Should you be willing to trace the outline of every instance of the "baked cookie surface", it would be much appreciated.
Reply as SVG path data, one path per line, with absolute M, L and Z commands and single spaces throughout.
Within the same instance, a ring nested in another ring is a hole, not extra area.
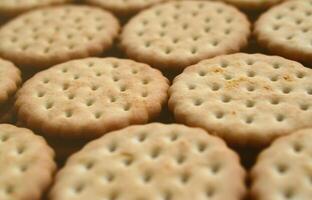
M 259 44 L 267 49 L 273 53 L 291 59 L 296 60 L 310 64 L 312 63 L 312 44 L 311 39 L 312 11 L 312 0 L 290 0 L 292 1 L 287 1 L 271 9 L 265 13 L 260 17 L 256 23 L 255 28 L 255 34 Z
M 191 126 L 195 126 L 203 128 L 210 132 L 223 138 L 230 143 L 241 145 L 245 145 L 260 146 L 269 144 L 272 140 L 279 136 L 286 135 L 301 128 L 311 127 L 312 112 L 311 108 L 312 96 L 312 70 L 303 66 L 299 63 L 281 57 L 273 56 L 268 56 L 261 54 L 249 54 L 239 53 L 237 54 L 227 55 L 205 60 L 195 65 L 186 68 L 182 74 L 176 77 L 169 91 L 170 97 L 169 102 L 169 106 L 174 114 L 177 121 L 185 123 Z
M 56 168 L 53 158 L 54 154 L 51 148 L 47 144 L 42 137 L 36 135 L 31 131 L 24 128 L 20 128 L 7 124 L 1 124 L 0 129 L 0 199 L 7 200 L 39 200 L 47 188 L 51 183 L 53 174 Z
M 108 131 L 113 130 L 127 126 L 131 124 L 145 123 L 157 116 L 160 112 L 167 99 L 168 81 L 159 71 L 148 66 L 148 65 L 125 59 L 111 58 L 86 58 L 63 63 L 50 68 L 37 74 L 26 82 L 17 94 L 17 99 L 15 104 L 18 120 L 27 127 L 52 137 L 79 138 L 92 138 L 100 136 Z
M 164 69 L 176 69 L 180 70 L 203 59 L 213 57 L 217 55 L 229 53 L 238 51 L 247 44 L 250 29 L 250 25 L 245 15 L 240 12 L 235 8 L 220 2 L 202 1 L 179 1 L 177 2 L 170 2 L 157 5 L 143 11 L 130 20 L 125 26 L 121 35 L 121 39 L 120 46 L 129 57 L 135 60 L 149 64 L 153 67 Z
M 168 1 L 168 0 L 120 0 L 85 0 L 85 2 L 91 4 L 99 6 L 105 9 L 109 10 L 119 16 L 125 16 L 129 15 L 134 14 L 140 11 L 157 3 Z
M 132 200 L 142 199 L 157 200 L 161 199 L 172 200 L 187 200 L 191 199 L 204 200 L 208 199 L 225 200 L 241 200 L 245 193 L 244 177 L 245 173 L 239 162 L 238 156 L 226 146 L 223 141 L 198 128 L 191 128 L 181 125 L 167 125 L 155 123 L 146 125 L 132 126 L 108 134 L 88 144 L 79 152 L 71 157 L 65 166 L 58 174 L 54 185 L 51 190 L 50 195 L 51 200 L 58 200 L 109 199 Z
M 116 18 L 111 14 L 99 8 L 87 6 L 69 5 L 67 6 L 58 6 L 39 9 L 26 13 L 18 17 L 1 27 L 0 32 L 0 54 L 2 57 L 12 61 L 20 67 L 24 67 L 32 69 L 41 69 L 49 67 L 53 65 L 73 59 L 99 55 L 103 53 L 106 49 L 110 48 L 114 39 L 117 35 L 119 30 L 119 24 Z
M 311 199 L 312 193 L 311 185 L 312 181 L 311 159 L 312 149 L 311 141 L 312 137 L 312 129 L 305 129 L 293 133 L 293 134 L 278 139 L 268 148 L 263 151 L 258 158 L 258 160 L 251 173 L 252 183 L 252 194 L 255 199 L 260 200 L 293 199 L 307 200 Z

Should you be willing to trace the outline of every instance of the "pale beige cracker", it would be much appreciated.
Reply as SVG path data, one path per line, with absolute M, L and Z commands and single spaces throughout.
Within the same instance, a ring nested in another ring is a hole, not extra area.
M 1 0 L 0 3 L 0 16 L 5 17 L 12 17 L 26 11 L 36 8 L 44 6 L 49 6 L 51 5 L 65 3 L 73 1 L 71 0 Z
M 262 10 L 266 9 L 283 1 L 285 0 L 220 0 L 233 5 L 241 9 L 246 10 Z
M 112 12 L 119 16 L 127 16 L 132 15 L 140 11 L 158 3 L 164 2 L 169 0 L 85 0 L 85 2 L 90 4 L 93 5 L 99 6 Z
M 7 124 L 1 124 L 0 127 L 0 199 L 5 200 L 40 200 L 43 194 L 51 183 L 53 174 L 56 169 L 56 165 L 53 160 L 54 152 L 47 144 L 43 138 L 35 135 L 32 131 L 24 128 L 20 128 Z
M 253 168 L 251 173 L 252 185 L 251 193 L 255 200 L 310 200 L 312 195 L 312 165 L 311 161 L 312 151 L 312 147 L 311 143 L 312 137 L 312 129 L 306 129 L 295 132 L 291 136 L 286 136 L 276 140 L 271 146 L 263 151 L 258 158 L 256 165 Z
M 177 2 L 170 2 L 154 6 L 140 13 L 130 20 L 125 26 L 121 35 L 121 39 L 120 46 L 129 57 L 135 60 L 147 63 L 154 67 L 164 69 L 176 69 L 180 70 L 203 59 L 213 57 L 217 55 L 236 52 L 246 45 L 250 30 L 250 25 L 245 15 L 232 6 L 220 2 L 202 1 L 179 1 Z
M 257 38 L 258 43 L 273 53 L 291 59 L 296 60 L 310 64 L 312 63 L 312 39 L 311 35 L 312 29 L 311 30 L 312 22 L 312 0 L 291 0 L 283 3 L 271 9 L 265 13 L 260 17 L 256 23 L 254 32 Z
M 299 63 L 276 56 L 268 56 L 261 54 L 247 54 L 239 53 L 237 54 L 227 55 L 205 60 L 195 65 L 186 68 L 182 74 L 175 78 L 172 86 L 169 91 L 170 95 L 169 106 L 178 121 L 193 126 L 201 127 L 214 134 L 223 138 L 230 143 L 242 146 L 260 146 L 269 144 L 275 138 L 292 132 L 299 129 L 312 126 L 312 70 L 303 66 Z
M 106 49 L 110 48 L 114 39 L 118 34 L 119 28 L 119 23 L 113 15 L 103 9 L 87 6 L 70 5 L 66 6 L 57 6 L 39 9 L 24 14 L 9 22 L 0 29 L 0 56 L 12 61 L 16 64 L 21 67 L 39 70 L 63 62 L 73 59 L 99 55 L 103 53 Z
M 17 99 L 15 104 L 18 120 L 25 124 L 26 126 L 39 132 L 54 137 L 62 136 L 68 138 L 92 138 L 100 136 L 106 132 L 127 126 L 131 124 L 145 123 L 159 115 L 162 107 L 167 101 L 168 80 L 157 70 L 152 68 L 148 65 L 125 59 L 111 58 L 87 58 L 85 59 L 75 60 L 57 65 L 47 70 L 38 73 L 26 82 L 17 94 Z
M 22 81 L 21 78 L 21 73 L 19 69 L 12 63 L 6 60 L 0 58 L 0 107 L 8 101 L 8 99 L 14 95 Z
M 66 165 L 58 174 L 54 185 L 51 190 L 50 196 L 52 200 L 117 199 L 122 200 L 137 200 L 142 199 L 157 200 L 161 199 L 168 200 L 188 200 L 192 199 L 201 200 L 213 199 L 218 200 L 242 200 L 246 191 L 244 183 L 245 172 L 240 165 L 238 156 L 226 146 L 223 141 L 198 128 L 191 128 L 181 125 L 173 124 L 169 125 L 154 123 L 153 124 L 134 126 L 110 133 L 88 144 L 80 151 L 69 159 Z

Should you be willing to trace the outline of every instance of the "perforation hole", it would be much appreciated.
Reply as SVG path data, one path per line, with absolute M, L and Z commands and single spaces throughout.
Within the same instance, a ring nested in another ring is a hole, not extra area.
M 91 87 L 91 90 L 94 91 L 98 90 L 99 86 L 94 85 L 94 86 Z
M 54 103 L 52 102 L 47 102 L 45 106 L 45 107 L 47 110 L 51 109 L 54 105 Z
M 43 80 L 44 85 L 45 84 L 48 84 L 50 80 L 46 78 L 46 79 Z
M 81 183 L 82 184 L 78 184 L 75 188 L 74 186 L 74 193 L 78 194 L 83 192 L 84 188 L 85 190 L 85 185 Z
M 232 80 L 233 77 L 231 75 L 227 74 L 225 76 L 224 74 L 224 79 L 227 80 Z
M 7 135 L 2 135 L 1 137 L 0 135 L 0 140 L 1 142 L 5 142 L 9 140 L 9 136 Z
M 191 53 L 193 54 L 196 54 L 197 53 L 197 49 L 198 48 L 194 47 L 191 49 Z
M 247 124 L 252 124 L 254 120 L 255 119 L 251 116 L 247 116 L 249 117 L 246 117 L 245 122 Z
M 153 159 L 157 159 L 159 156 L 161 152 L 161 148 L 159 147 L 155 147 L 157 148 L 153 148 L 151 154 L 151 158 Z
M 307 90 L 307 94 L 312 95 L 312 88 L 308 88 Z
M 221 63 L 221 67 L 224 68 L 228 67 L 228 65 L 229 65 L 227 61 L 222 61 Z
M 152 178 L 152 173 L 148 171 L 147 171 L 143 174 L 142 178 L 144 183 L 148 183 L 151 182 Z
M 218 91 L 220 89 L 220 85 L 216 83 L 213 83 L 211 87 L 212 91 Z
M 186 157 L 183 155 L 181 154 L 177 156 L 176 161 L 178 165 L 182 165 L 186 160 Z
M 129 111 L 131 108 L 131 104 L 130 103 L 126 103 L 128 104 L 124 105 L 123 110 L 125 111 Z
M 309 109 L 309 105 L 307 104 L 301 104 L 300 107 L 301 110 L 306 111 Z
M 269 79 L 273 82 L 276 82 L 278 80 L 278 76 L 273 76 Z
M 213 175 L 214 174 L 218 174 L 220 172 L 221 168 L 221 164 L 219 163 L 214 163 L 211 167 L 210 169 Z
M 212 198 L 215 194 L 215 190 L 212 186 L 208 186 L 210 187 L 207 187 L 206 191 L 206 195 L 208 198 Z
M 203 143 L 199 143 L 197 146 L 198 152 L 200 153 L 204 152 L 207 148 L 207 144 Z
M 172 133 L 170 136 L 170 141 L 173 142 L 177 141 L 179 139 L 179 135 L 176 133 Z
M 215 117 L 218 119 L 222 119 L 224 117 L 224 113 L 220 111 L 219 111 L 215 113 Z
M 37 95 L 39 98 L 44 97 L 45 93 L 46 92 L 41 91 L 40 92 L 39 91 Z
M 231 101 L 231 97 L 226 95 L 224 95 L 223 97 L 222 95 L 221 101 L 224 103 L 229 103 Z
M 102 112 L 96 112 L 94 115 L 95 118 L 97 119 L 101 118 L 102 114 Z
M 180 177 L 182 185 L 183 184 L 187 184 L 189 182 L 190 178 L 191 177 L 189 173 L 185 172 L 182 174 L 181 173 L 181 177 Z
M 110 183 L 114 181 L 115 179 L 115 175 L 111 173 L 107 173 L 105 177 L 104 175 L 104 179 L 108 182 Z
M 75 95 L 73 94 L 69 94 L 68 97 L 69 100 L 73 100 L 75 97 Z
M 192 84 L 190 85 L 188 85 L 188 89 L 191 90 L 197 89 L 196 88 L 196 86 Z
M 6 185 L 5 192 L 6 194 L 10 195 L 14 193 L 14 187 L 12 185 L 8 185 L 7 187 Z
M 69 84 L 68 83 L 64 83 L 62 87 L 62 88 L 64 91 L 68 89 L 69 88 Z
M 91 99 L 90 99 L 86 101 L 86 105 L 88 106 L 92 106 L 94 104 L 95 100 Z
M 297 78 L 301 79 L 305 77 L 305 76 L 304 72 L 299 72 L 296 74 Z
M 208 73 L 204 71 L 203 71 L 199 71 L 198 75 L 200 76 L 204 76 Z
M 168 191 L 166 191 L 163 195 L 163 200 L 172 200 L 172 193 Z
M 281 66 L 281 64 L 279 63 L 274 63 L 273 66 L 274 69 L 279 69 Z
M 195 99 L 194 101 L 194 105 L 197 106 L 198 106 L 202 105 L 203 101 L 200 99 Z
M 287 172 L 288 168 L 286 165 L 282 164 L 278 164 L 276 167 L 277 172 L 280 174 L 285 174 Z
M 287 199 L 292 199 L 294 197 L 294 193 L 295 194 L 293 189 L 289 188 L 287 189 L 283 192 L 284 197 Z
M 145 133 L 141 133 L 138 137 L 138 141 L 140 142 L 144 142 L 146 139 L 147 138 L 147 134 Z
M 110 153 L 114 153 L 117 149 L 117 143 L 114 142 L 112 143 L 108 146 L 108 149 Z
M 125 92 L 127 90 L 126 86 L 121 86 L 120 89 L 121 92 Z
M 246 101 L 246 106 L 247 108 L 251 108 L 255 106 L 255 101 L 251 100 L 247 100 L 249 101 Z
M 283 122 L 285 120 L 285 116 L 281 114 L 277 114 L 279 115 L 276 115 L 276 120 L 279 122 Z
M 21 155 L 22 154 L 24 153 L 26 149 L 25 146 L 19 146 L 17 149 L 17 154 Z
M 289 87 L 284 87 L 282 90 L 282 91 L 284 94 L 288 94 L 293 90 Z
M 302 152 L 303 148 L 303 146 L 301 144 L 297 143 L 296 142 L 293 146 L 293 148 L 294 152 L 298 153 Z
M 253 71 L 248 71 L 247 74 L 248 77 L 255 77 L 255 72 Z
M 146 79 L 143 79 L 142 82 L 143 85 L 146 85 L 150 83 L 150 80 Z
M 126 158 L 123 160 L 123 164 L 127 167 L 128 167 L 133 164 L 134 160 L 132 157 L 127 157 L 129 158 Z
M 66 110 L 65 112 L 65 116 L 68 118 L 72 117 L 73 115 L 73 111 L 71 110 Z
M 255 87 L 252 85 L 248 85 L 246 89 L 247 89 L 248 92 L 252 92 L 255 91 Z
M 94 167 L 95 163 L 91 161 L 92 162 L 87 162 L 84 166 L 86 170 L 90 170 Z

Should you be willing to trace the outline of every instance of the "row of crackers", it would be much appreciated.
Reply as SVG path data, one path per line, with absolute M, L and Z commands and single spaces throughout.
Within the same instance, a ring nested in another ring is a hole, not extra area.
M 273 6 L 257 20 L 253 31 L 258 43 L 272 55 L 239 53 L 249 42 L 251 24 L 243 12 L 231 5 L 216 1 L 106 0 L 90 0 L 86 2 L 94 5 L 62 5 L 44 7 L 54 3 L 65 3 L 65 1 L 4 1 L 4 9 L 0 9 L 6 18 L 12 18 L 0 28 L 0 89 L 1 122 L 9 121 L 9 112 L 16 114 L 16 125 L 0 124 L 0 200 L 22 200 L 48 198 L 52 200 L 188 200 L 192 198 L 199 200 L 243 200 L 248 194 L 245 178 L 249 175 L 241 165 L 239 156 L 227 146 L 250 147 L 266 147 L 274 143 L 261 153 L 257 162 L 249 174 L 252 179 L 251 198 L 258 200 L 292 199 L 309 200 L 312 194 L 311 132 L 312 110 L 312 70 L 306 67 L 311 63 L 312 45 L 311 30 L 312 0 L 269 1 L 225 0 L 243 10 L 261 10 Z M 174 124 L 150 123 L 159 117 L 167 105 L 174 116 Z M 126 58 L 105 57 L 115 42 Z M 62 169 L 56 174 L 55 152 L 58 159 L 65 159 L 71 155 Z M 110 11 L 119 17 L 134 15 L 121 30 L 119 20 Z M 21 71 L 36 73 L 22 85 Z M 178 72 L 172 83 L 161 72 Z M 45 6 L 31 11 L 26 10 L 40 6 Z

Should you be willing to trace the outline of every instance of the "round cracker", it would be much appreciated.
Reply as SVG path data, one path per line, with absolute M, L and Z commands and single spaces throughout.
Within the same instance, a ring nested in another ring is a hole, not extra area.
M 260 17 L 256 23 L 255 28 L 255 34 L 260 45 L 266 48 L 275 54 L 280 55 L 287 58 L 304 62 L 311 63 L 312 61 L 312 40 L 311 36 L 312 16 L 312 0 L 291 0 L 281 4 L 271 9 Z
M 127 16 L 132 15 L 140 11 L 157 3 L 163 2 L 168 0 L 120 0 L 85 0 L 85 2 L 91 4 L 102 7 L 103 8 L 109 10 L 119 16 Z
M 58 136 L 73 138 L 93 138 L 102 135 L 106 132 L 127 126 L 130 124 L 145 123 L 158 115 L 167 99 L 168 80 L 157 70 L 152 68 L 145 64 L 135 62 L 130 60 L 114 58 L 86 58 L 67 62 L 53 67 L 47 70 L 40 72 L 26 82 L 17 94 L 17 99 L 15 104 L 18 120 L 22 122 L 28 127 L 53 137 Z
M 201 127 L 212 133 L 224 138 L 227 142 L 239 145 L 266 145 L 279 136 L 288 134 L 296 130 L 307 127 L 311 127 L 312 111 L 311 107 L 312 97 L 312 70 L 304 67 L 299 63 L 276 56 L 268 56 L 260 54 L 247 54 L 239 53 L 230 55 L 221 56 L 211 59 L 205 60 L 195 65 L 186 68 L 184 72 L 175 79 L 170 91 L 169 107 L 174 113 L 177 120 L 192 126 L 196 126 Z
M 8 100 L 17 90 L 22 81 L 21 78 L 21 73 L 19 69 L 12 63 L 3 59 L 0 58 L 0 106 L 8 101 Z
M 20 128 L 7 124 L 1 124 L 0 129 L 0 199 L 11 200 L 40 200 L 43 193 L 52 182 L 52 176 L 56 168 L 56 165 L 53 160 L 54 153 L 42 137 L 34 135 L 34 133 L 29 130 L 24 128 Z
M 203 59 L 213 57 L 220 54 L 224 54 L 239 51 L 242 47 L 246 45 L 250 30 L 249 23 L 246 16 L 233 7 L 220 2 L 202 1 L 181 1 L 179 2 L 169 2 L 155 6 L 142 12 L 130 20 L 130 22 L 125 26 L 121 36 L 121 41 L 120 46 L 129 57 L 136 60 L 147 63 L 154 67 L 164 69 L 182 69 Z
M 312 167 L 311 163 L 312 147 L 311 143 L 312 137 L 312 129 L 305 129 L 296 132 L 289 136 L 286 136 L 276 140 L 270 147 L 261 153 L 256 164 L 252 170 L 251 174 L 252 180 L 252 195 L 255 199 L 259 200 L 294 199 L 307 200 L 311 199 L 312 194 L 312 190 L 311 186 L 312 182 Z
M 173 200 L 184 200 L 195 199 L 199 200 L 214 199 L 241 200 L 245 193 L 244 177 L 245 173 L 239 162 L 238 156 L 226 146 L 223 141 L 200 129 L 187 127 L 182 125 L 168 125 L 155 123 L 146 125 L 134 126 L 110 133 L 95 141 L 88 144 L 79 152 L 70 158 L 65 166 L 59 173 L 50 194 L 51 200 L 60 200 L 107 199 L 120 199 L 134 200 L 143 199 L 156 200 L 160 199 Z
M 73 0 L 21 0 L 1 0 L 0 3 L 0 15 L 4 17 L 11 17 L 19 14 L 28 10 L 33 9 L 39 7 L 46 6 L 63 3 L 70 2 Z
M 248 10 L 261 10 L 266 9 L 270 7 L 283 1 L 285 0 L 220 0 L 228 3 L 229 3 L 238 7 L 241 9 Z
M 114 39 L 117 35 L 119 30 L 119 24 L 116 18 L 108 12 L 98 8 L 86 6 L 70 5 L 66 6 L 58 6 L 39 9 L 22 15 L 11 21 L 0 29 L 0 55 L 5 58 L 12 61 L 22 67 L 41 69 L 76 58 L 81 58 L 98 55 L 107 49 L 111 47 Z

